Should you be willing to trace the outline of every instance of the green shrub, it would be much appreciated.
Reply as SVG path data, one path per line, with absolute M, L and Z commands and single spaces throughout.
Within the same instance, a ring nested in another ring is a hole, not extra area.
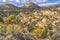
M 0 18 L 0 22 L 3 22 L 3 18 L 1 16 Z
M 46 38 L 47 37 L 48 29 L 49 28 L 45 27 L 41 34 L 41 38 Z

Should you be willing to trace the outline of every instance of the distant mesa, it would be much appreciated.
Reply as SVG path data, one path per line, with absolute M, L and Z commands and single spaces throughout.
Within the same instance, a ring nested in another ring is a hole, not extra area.
M 39 9 L 41 7 L 36 4 L 31 2 L 28 2 L 23 5 L 24 6 L 18 7 L 21 8 L 29 8 L 32 9 L 30 8 L 35 9 Z M 17 6 L 10 4 L 3 4 L 5 5 L 0 5 L 0 7 L 5 8 L 12 8 L 10 7 L 16 8 L 17 7 L 18 8 Z
M 8 4 L 0 5 L 1 10 L 2 9 L 8 9 L 8 8 L 12 10 L 12 9 L 16 8 L 14 9 L 19 9 L 24 8 L 22 9 L 26 8 L 33 9 L 38 9 L 46 7 L 52 8 L 56 7 L 60 7 L 60 5 L 56 5 L 50 6 L 42 6 L 42 7 L 32 2 L 28 2 L 23 5 L 24 6 L 19 7 L 15 5 L 11 4 Z
M 23 7 L 26 8 L 32 8 L 37 9 L 35 8 L 39 8 L 41 7 L 36 4 L 31 2 L 27 2 L 26 5 L 25 3 Z
M 11 7 L 15 8 L 17 6 L 10 4 L 3 4 L 5 5 L 0 5 L 1 8 L 11 8 Z

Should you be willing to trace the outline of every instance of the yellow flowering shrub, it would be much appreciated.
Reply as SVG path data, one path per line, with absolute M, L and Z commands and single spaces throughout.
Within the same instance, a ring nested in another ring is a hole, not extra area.
M 36 36 L 37 36 L 41 33 L 43 29 L 41 28 L 37 28 L 33 30 L 32 33 Z
M 19 32 L 20 28 L 20 25 L 17 24 L 14 26 L 14 30 L 18 30 Z
M 0 23 L 0 27 L 3 26 L 5 25 L 1 22 Z
M 6 34 L 8 34 L 12 33 L 13 27 L 10 23 L 6 29 Z
M 7 18 L 10 20 L 14 19 L 15 18 L 17 17 L 15 15 L 11 15 Z
M 0 33 L 3 34 L 5 33 L 5 27 L 4 23 L 0 22 Z

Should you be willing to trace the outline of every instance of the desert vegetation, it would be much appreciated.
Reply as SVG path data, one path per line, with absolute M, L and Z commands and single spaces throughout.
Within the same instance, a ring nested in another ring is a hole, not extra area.
M 59 38 L 60 38 L 60 32 L 59 31 L 60 31 L 60 10 L 59 9 L 60 9 L 60 6 L 53 6 L 53 7 L 43 7 L 38 9 L 20 8 L 20 9 L 16 7 L 16 8 L 14 7 L 11 8 L 11 7 L 9 7 L 9 4 L 8 7 L 5 7 L 6 9 L 4 9 L 4 7 L 0 7 L 0 10 L 1 12 L 0 12 L 0 40 L 60 40 Z M 12 10 L 12 8 L 13 8 L 13 11 L 9 11 Z M 5 12 L 4 10 L 6 10 Z M 15 12 L 16 10 L 17 12 Z M 3 9 L 1 10 L 1 9 Z M 7 10 L 9 10 L 7 11 Z M 17 9 L 16 9 L 17 8 Z M 14 12 L 13 12 L 14 11 Z

